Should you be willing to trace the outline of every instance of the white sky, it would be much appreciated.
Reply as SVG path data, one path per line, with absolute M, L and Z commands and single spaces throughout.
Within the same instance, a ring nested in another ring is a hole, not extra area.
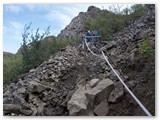
M 71 21 L 71 20 L 79 14 L 79 12 L 86 12 L 89 6 L 93 5 L 101 9 L 109 9 L 109 6 L 111 6 L 114 4 L 93 4 L 89 3 L 91 4 L 5 4 L 3 7 L 3 21 L 4 19 L 3 26 L 3 51 L 11 52 L 12 53 L 16 53 L 19 48 L 20 48 L 22 41 L 22 34 L 24 25 L 29 23 L 32 22 L 32 26 L 30 26 L 34 29 L 38 29 L 36 28 L 40 27 L 40 32 L 43 32 L 47 27 L 47 26 L 51 25 L 51 35 L 57 36 L 63 28 L 64 29 Z M 123 4 L 122 9 L 128 6 L 129 7 L 134 4 Z M 117 5 L 116 3 L 115 6 Z M 121 5 L 122 5 L 122 4 L 118 4 Z

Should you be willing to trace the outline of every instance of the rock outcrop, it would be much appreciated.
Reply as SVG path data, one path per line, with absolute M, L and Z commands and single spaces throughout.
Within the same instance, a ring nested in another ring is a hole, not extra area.
M 84 28 L 84 24 L 85 20 L 90 19 L 94 19 L 100 15 L 101 15 L 103 11 L 96 7 L 92 6 L 90 6 L 87 11 L 88 12 L 80 12 L 78 16 L 74 18 L 73 19 L 70 23 L 70 24 L 66 26 L 64 30 L 62 30 L 58 36 L 57 37 L 57 38 L 62 39 L 70 38 L 75 36 L 80 33 L 80 31 Z
M 95 60 L 94 56 L 89 55 L 86 51 L 81 51 L 74 47 L 67 47 L 64 50 L 57 53 L 54 58 L 51 58 L 47 61 L 45 61 L 39 66 L 35 69 L 30 70 L 30 72 L 20 77 L 14 82 L 4 88 L 3 101 L 4 115 L 20 115 L 39 116 L 70 115 L 74 115 L 75 112 L 68 112 L 76 109 L 73 107 L 68 107 L 69 101 L 74 97 L 76 92 L 80 93 L 79 96 L 82 99 L 80 104 L 83 104 L 83 95 L 86 96 L 82 91 L 88 85 L 95 88 L 93 90 L 99 94 L 99 90 L 103 85 L 104 90 L 108 89 L 104 79 L 101 82 L 99 78 L 102 78 L 102 74 L 94 74 L 100 72 L 97 68 L 98 65 L 101 70 L 104 65 L 100 63 L 103 61 L 97 58 Z M 93 109 L 89 108 L 92 113 L 87 114 L 94 115 Z M 94 92 L 90 90 L 87 94 L 91 95 Z M 110 93 L 113 88 L 107 92 L 107 94 L 111 94 Z M 80 114 L 78 115 L 85 115 L 84 111 Z M 81 84 L 84 84 L 85 87 L 80 87 Z M 88 82 L 81 83 L 83 80 Z M 102 92 L 106 94 L 106 90 Z M 104 84 L 99 84 L 103 82 Z M 77 90 L 79 87 L 79 92 Z M 91 101 L 94 102 L 94 99 Z M 86 98 L 87 99 L 88 95 Z M 113 83 L 112 86 L 113 87 Z
M 94 113 L 98 115 L 102 115 L 103 116 L 107 115 L 108 112 L 106 110 L 103 114 L 104 110 L 101 114 L 101 110 L 100 112 L 99 109 L 106 109 L 110 107 L 107 106 L 107 108 L 106 107 L 107 104 L 108 106 L 108 102 L 107 103 L 110 94 L 114 87 L 113 82 L 109 79 L 103 79 L 105 80 L 101 80 L 95 87 L 90 86 L 91 81 L 86 82 L 82 82 L 82 83 L 77 85 L 77 89 L 74 93 L 71 98 L 68 102 L 68 107 L 67 105 L 70 115 L 77 115 L 75 116 L 83 115 L 87 116 L 94 115 Z M 102 105 L 106 105 L 105 106 L 104 106 Z
M 30 70 L 30 72 L 20 77 L 14 82 L 3 88 L 3 109 L 4 115 L 13 115 L 44 116 L 53 116 L 82 115 L 96 115 L 101 116 L 112 115 L 146 115 L 128 94 L 104 60 L 94 56 L 88 52 L 75 47 L 69 46 L 56 54 L 55 57 L 51 58 L 43 63 L 35 69 Z M 144 57 L 140 52 L 138 44 L 146 39 L 150 42 L 154 50 L 155 48 L 155 18 L 154 5 L 148 6 L 145 7 L 150 11 L 144 16 L 134 22 L 119 33 L 114 34 L 113 39 L 105 47 L 104 52 L 109 55 L 112 60 L 111 62 L 118 73 L 124 80 L 124 81 L 134 93 L 147 107 L 150 112 L 154 115 L 155 113 L 155 80 L 155 69 L 154 56 L 148 57 Z M 93 8 L 99 12 L 98 9 L 90 7 L 87 12 L 92 12 Z M 85 14 L 84 12 L 79 14 Z M 70 29 L 72 26 L 66 29 Z
M 69 92 L 73 90 L 76 84 L 76 79 L 73 78 L 76 77 L 76 78 L 81 74 L 76 74 L 76 66 L 79 62 L 81 58 L 78 54 L 78 52 L 75 48 L 67 47 L 65 52 L 60 52 L 53 58 L 49 59 L 49 60 L 44 62 L 38 67 L 34 70 L 30 71 L 30 73 L 26 76 L 22 78 L 21 78 L 16 82 L 11 84 L 4 89 L 4 97 L 3 101 L 4 105 L 4 111 L 7 113 L 14 112 L 13 108 L 15 109 L 16 114 L 23 114 L 22 110 L 28 110 L 33 111 L 26 114 L 29 115 L 65 115 L 63 106 L 61 108 L 61 104 Z M 8 105 L 13 107 L 10 107 L 10 111 Z M 67 72 L 70 71 L 70 74 Z M 81 68 L 80 66 L 77 67 Z

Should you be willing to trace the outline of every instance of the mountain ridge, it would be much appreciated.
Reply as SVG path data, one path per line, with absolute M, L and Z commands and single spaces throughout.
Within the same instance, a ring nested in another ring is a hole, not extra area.
M 145 114 L 123 87 L 104 60 L 97 58 L 88 52 L 77 47 L 72 46 L 68 46 L 62 51 L 58 52 L 55 56 L 45 61 L 35 69 L 30 70 L 28 74 L 19 78 L 4 88 L 3 97 L 3 109 L 4 115 L 19 115 L 46 116 L 66 116 L 70 115 L 85 116 L 119 116 L 145 116 Z M 104 51 L 109 55 L 116 67 L 117 71 L 119 70 L 123 75 L 126 84 L 148 109 L 152 115 L 155 115 L 155 54 L 149 57 L 143 56 L 140 50 L 140 44 L 147 40 L 153 49 L 155 49 L 155 5 L 149 5 L 147 7 L 148 11 L 146 15 L 137 20 L 120 32 L 114 34 L 113 39 L 106 44 Z
M 93 6 L 92 6 L 88 7 L 88 8 L 87 12 L 81 12 L 77 15 L 79 16 L 74 17 L 68 25 L 62 30 L 61 31 L 58 35 L 57 38 L 59 39 L 70 38 L 80 33 L 80 31 L 84 28 L 84 24 L 85 20 L 90 19 L 91 19 L 91 20 L 96 18 L 102 14 L 103 12 L 103 10 L 101 10 L 97 7 Z

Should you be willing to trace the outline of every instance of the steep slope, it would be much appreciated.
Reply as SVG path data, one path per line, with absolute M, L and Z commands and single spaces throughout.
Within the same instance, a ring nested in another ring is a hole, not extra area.
M 116 116 L 120 115 L 135 116 L 144 116 L 146 115 L 133 99 L 123 87 L 113 72 L 106 63 L 105 61 L 92 55 L 89 51 L 82 50 L 76 46 L 72 47 L 69 46 L 57 53 L 55 57 L 43 62 L 40 66 L 21 77 L 14 82 L 4 88 L 3 95 L 3 105 L 4 115 L 62 115 L 103 115 Z M 115 34 L 112 40 L 107 43 L 104 52 L 109 55 L 115 65 L 115 69 L 119 70 L 126 83 L 137 97 L 151 113 L 153 115 L 155 115 L 155 56 L 146 57 L 141 54 L 139 43 L 140 43 L 147 39 L 154 50 L 155 44 L 155 5 L 147 5 L 146 8 L 148 11 L 146 16 L 142 17 L 120 32 Z
M 146 16 L 142 17 L 134 22 L 130 26 L 126 27 L 123 31 L 116 34 L 115 34 L 113 39 L 108 44 L 107 48 L 107 53 L 111 58 L 117 67 L 119 69 L 120 69 L 124 76 L 127 76 L 127 82 L 134 86 L 132 89 L 133 92 L 149 110 L 154 116 L 155 112 L 155 56 L 153 55 L 149 57 L 145 57 L 145 56 L 141 54 L 140 47 L 140 43 L 141 43 L 146 40 L 148 40 L 150 45 L 154 50 L 155 48 L 155 5 L 146 5 L 146 7 L 145 7 L 147 11 Z M 131 95 L 126 94 L 121 102 L 116 104 L 111 104 L 112 109 L 111 110 L 109 115 L 142 115 L 146 115 L 142 111 L 140 107 L 137 107 L 137 105 L 134 100 L 129 96 Z M 117 114 L 117 110 L 119 113 Z
M 66 38 L 70 38 L 78 34 L 79 34 L 82 29 L 83 27 L 84 29 L 84 23 L 86 19 L 94 19 L 96 18 L 103 13 L 103 11 L 96 7 L 92 6 L 90 6 L 87 11 L 88 12 L 83 13 L 85 12 L 80 12 L 78 16 L 74 18 L 73 19 L 70 23 L 70 24 L 66 26 L 64 30 L 62 30 L 58 36 L 56 37 L 60 39 Z
M 7 61 L 11 61 L 14 57 L 14 54 L 13 53 L 5 52 L 3 50 L 3 62 Z
M 65 51 L 60 52 L 53 58 L 49 59 L 49 60 L 44 62 L 38 67 L 34 70 L 30 70 L 30 73 L 27 74 L 21 77 L 13 83 L 4 88 L 4 102 L 3 100 L 4 106 L 4 111 L 5 115 L 9 114 L 12 115 L 16 114 L 17 115 L 68 115 L 68 113 L 67 106 L 61 105 L 66 99 L 66 97 L 70 92 L 74 90 L 75 87 L 77 82 L 83 79 L 84 80 L 89 80 L 95 76 L 97 76 L 96 78 L 98 78 L 98 76 L 94 73 L 98 72 L 98 70 L 96 66 L 99 66 L 96 59 L 92 56 L 88 56 L 86 52 L 82 51 L 81 52 L 74 47 L 67 47 Z

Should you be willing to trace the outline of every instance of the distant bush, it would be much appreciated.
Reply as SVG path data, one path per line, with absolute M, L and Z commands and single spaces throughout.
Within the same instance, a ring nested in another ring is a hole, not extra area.
M 3 57 L 3 78 L 4 82 L 3 80 L 4 84 L 5 84 L 12 80 L 17 76 L 23 72 L 21 72 L 22 66 L 22 56 L 20 54 L 12 55 L 12 57 L 9 56 L 4 54 Z
M 144 5 L 139 4 L 135 4 L 137 5 L 133 5 L 129 10 L 129 8 L 125 8 L 122 12 L 116 13 L 113 12 L 115 11 L 111 11 L 109 12 L 104 10 L 102 14 L 103 15 L 98 16 L 97 19 L 91 20 L 92 19 L 88 19 L 86 20 L 84 25 L 86 29 L 88 29 L 92 31 L 93 30 L 98 30 L 102 37 L 102 39 L 110 40 L 112 39 L 112 35 L 115 33 L 120 31 L 125 27 L 130 24 L 130 21 L 133 21 L 142 16 L 145 14 L 144 7 Z
M 36 41 L 36 43 L 31 42 L 25 40 L 25 44 L 22 45 L 21 48 L 17 54 L 13 55 L 7 54 L 9 55 L 4 55 L 3 60 L 3 76 L 4 84 L 8 83 L 9 81 L 13 80 L 19 75 L 29 72 L 30 69 L 33 69 L 40 65 L 43 62 L 48 59 L 51 55 L 53 56 L 59 51 L 63 48 L 69 45 L 74 45 L 79 44 L 81 40 L 80 37 L 76 36 L 72 38 L 68 39 L 60 40 L 53 36 L 46 36 L 46 37 L 40 40 Z M 38 44 L 39 45 L 38 47 L 34 44 Z M 26 43 L 28 42 L 28 44 Z
M 149 40 L 145 39 L 147 40 L 145 40 L 139 44 L 139 47 L 141 54 L 147 57 L 154 55 L 155 51 L 154 50 L 149 43 Z
M 21 51 L 23 64 L 24 68 L 24 72 L 28 72 L 31 69 L 35 68 L 39 65 L 45 60 L 49 58 L 49 56 L 50 56 L 57 52 L 64 47 L 65 47 L 72 44 L 77 43 L 78 37 L 76 37 L 66 40 L 60 40 L 53 36 L 48 36 L 50 32 L 49 31 L 49 26 L 43 34 L 40 34 L 38 28 L 35 34 L 30 32 L 29 29 L 30 31 L 31 24 L 28 25 L 26 25 L 25 28 L 23 35 L 23 42 Z

